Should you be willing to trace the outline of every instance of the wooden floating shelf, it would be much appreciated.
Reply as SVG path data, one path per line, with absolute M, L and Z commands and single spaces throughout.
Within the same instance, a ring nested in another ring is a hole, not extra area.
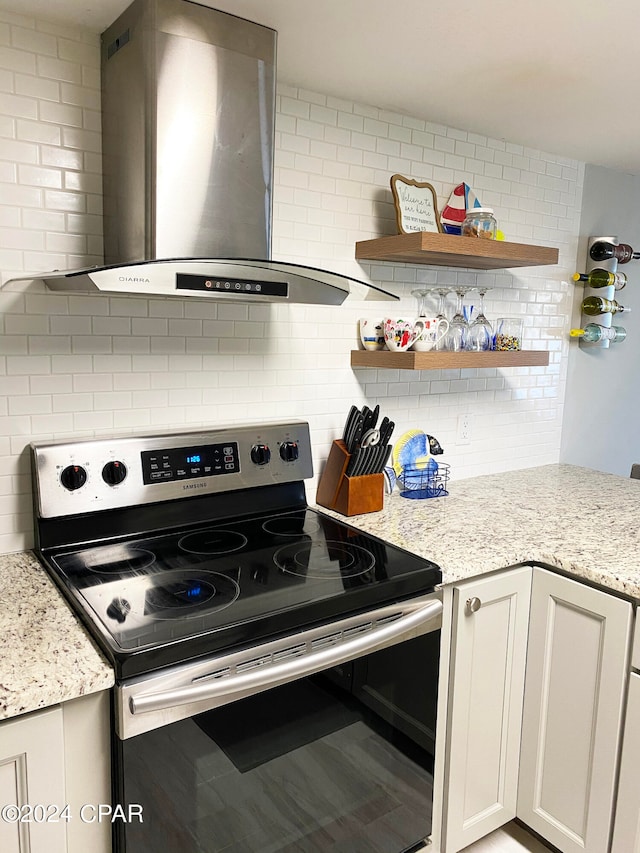
M 558 264 L 558 249 L 554 248 L 430 232 L 414 232 L 407 234 L 400 234 L 356 242 L 355 259 L 412 263 L 486 270 Z
M 351 354 L 351 367 L 385 368 L 419 370 L 436 369 L 514 367 L 533 366 L 547 366 L 549 362 L 549 351 L 512 351 L 455 352 L 443 351 L 417 352 L 408 351 L 404 352 L 353 350 Z

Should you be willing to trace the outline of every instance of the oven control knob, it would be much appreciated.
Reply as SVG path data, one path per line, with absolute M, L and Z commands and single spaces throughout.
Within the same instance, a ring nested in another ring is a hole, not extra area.
M 285 441 L 280 446 L 280 455 L 283 460 L 289 462 L 297 460 L 299 455 L 299 450 L 297 442 L 289 441 Z
M 71 465 L 66 467 L 65 467 L 60 476 L 60 480 L 64 488 L 71 492 L 81 488 L 86 483 L 87 477 L 87 472 L 82 466 L 76 465 Z
M 124 463 L 120 461 L 111 461 L 104 465 L 102 472 L 102 477 L 105 483 L 112 487 L 123 482 L 127 475 L 127 469 Z
M 113 599 L 111 603 L 108 605 L 106 613 L 110 618 L 114 619 L 120 623 L 123 623 L 131 609 L 131 606 L 127 600 L 119 597 Z
M 270 448 L 264 444 L 256 444 L 251 447 L 250 455 L 252 462 L 257 465 L 264 465 L 270 463 L 271 453 Z

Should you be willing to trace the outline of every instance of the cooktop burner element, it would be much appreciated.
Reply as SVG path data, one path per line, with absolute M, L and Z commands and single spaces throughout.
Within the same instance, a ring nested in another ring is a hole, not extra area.
M 287 424 L 248 426 L 207 433 L 145 436 L 33 447 L 38 555 L 115 667 L 119 679 L 244 646 L 428 592 L 441 580 L 437 566 L 306 507 L 303 478 L 312 474 L 308 425 L 295 421 Z M 116 459 L 126 478 L 115 485 L 101 476 L 108 460 Z M 70 468 L 84 470 L 83 477 L 73 478 L 63 473 Z M 251 452 L 256 446 L 272 448 L 270 454 Z
M 156 559 L 155 554 L 143 548 L 123 545 L 113 547 L 109 546 L 105 548 L 91 549 L 85 553 L 81 560 L 82 564 L 88 571 L 98 574 L 127 574 L 143 571 L 153 565 Z M 79 558 L 74 554 L 69 554 L 61 557 L 61 565 L 66 566 L 73 571 L 73 563 Z
M 219 555 L 233 552 L 244 548 L 247 543 L 247 539 L 243 534 L 233 531 L 212 528 L 186 535 L 179 540 L 178 547 L 189 553 L 204 555 Z
M 375 558 L 371 552 L 357 545 L 324 540 L 320 542 L 294 542 L 277 550 L 273 558 L 275 563 L 283 572 L 308 578 L 323 579 L 337 579 L 343 581 L 347 579 L 364 575 L 375 566 Z
M 313 523 L 309 520 L 304 512 L 297 512 L 269 518 L 263 524 L 263 528 L 265 532 L 281 536 L 298 536 L 304 532 L 309 533 L 314 533 L 318 531 L 318 525 Z
M 197 615 L 202 608 L 206 608 L 209 613 L 230 607 L 240 594 L 240 588 L 233 579 L 220 573 L 206 572 L 163 572 L 155 578 L 145 592 L 144 605 L 145 610 L 144 614 L 156 619 L 173 619 L 185 616 Z

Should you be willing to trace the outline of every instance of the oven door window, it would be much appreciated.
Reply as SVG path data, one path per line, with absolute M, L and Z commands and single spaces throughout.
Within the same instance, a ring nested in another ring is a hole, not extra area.
M 287 853 L 401 853 L 431 834 L 433 756 L 430 749 L 435 717 L 437 673 L 429 672 L 430 687 L 420 689 L 420 703 L 407 710 L 407 690 L 426 670 L 415 663 L 437 655 L 438 632 L 395 646 L 396 668 L 388 666 L 389 649 L 326 672 L 279 687 L 118 743 L 118 802 L 141 805 L 144 821 L 120 825 L 117 851 L 135 853 Z

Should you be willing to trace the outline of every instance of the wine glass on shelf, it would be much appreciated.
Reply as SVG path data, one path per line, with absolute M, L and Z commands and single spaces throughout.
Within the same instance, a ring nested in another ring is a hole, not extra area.
M 435 294 L 438 297 L 435 318 L 437 322 L 437 328 L 439 328 L 439 321 L 442 320 L 448 321 L 445 310 L 446 298 L 447 294 L 451 292 L 450 287 L 444 287 L 440 285 L 430 285 L 419 289 L 413 290 L 412 293 L 418 301 L 418 317 L 428 317 L 430 312 L 427 306 L 427 299 Z M 433 347 L 433 351 L 440 351 L 445 349 L 446 334 L 438 337 Z
M 434 292 L 438 295 L 438 304 L 436 312 L 436 320 L 448 320 L 445 309 L 446 303 L 446 296 L 451 291 L 449 287 L 438 286 L 434 288 Z M 446 349 L 447 333 L 438 339 L 434 347 L 434 351 L 442 351 Z
M 469 325 L 464 315 L 463 306 L 464 295 L 472 288 L 464 286 L 457 286 L 448 292 L 456 293 L 456 307 L 455 312 L 450 322 L 449 330 L 444 340 L 446 350 L 456 352 L 462 351 L 466 348 Z
M 493 346 L 493 329 L 484 312 L 484 298 L 489 288 L 481 287 L 478 291 L 480 299 L 479 309 L 478 313 L 469 327 L 467 339 L 467 349 L 474 351 L 482 351 L 491 350 Z
M 412 295 L 417 299 L 417 316 L 420 318 L 428 316 L 429 312 L 427 306 L 427 300 L 432 294 L 435 288 L 426 286 L 418 289 L 412 290 Z

